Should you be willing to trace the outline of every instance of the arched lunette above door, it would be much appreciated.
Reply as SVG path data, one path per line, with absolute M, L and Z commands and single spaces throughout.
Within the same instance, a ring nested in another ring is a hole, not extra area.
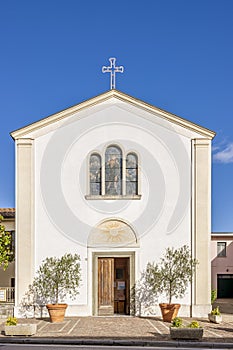
M 126 223 L 120 220 L 116 219 L 109 219 L 99 224 L 93 228 L 88 238 L 88 247 L 138 247 L 139 243 L 136 235 L 133 229 Z

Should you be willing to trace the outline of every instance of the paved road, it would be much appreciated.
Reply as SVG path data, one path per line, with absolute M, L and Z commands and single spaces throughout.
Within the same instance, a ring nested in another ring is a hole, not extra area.
M 0 345 L 0 349 L 3 350 L 47 350 L 45 349 L 52 350 L 92 350 L 90 349 L 97 350 L 146 350 L 144 349 L 153 350 L 161 350 L 161 347 L 137 347 L 133 346 L 125 347 L 117 346 L 119 347 L 113 346 L 101 346 L 103 347 L 97 346 L 64 346 L 56 345 L 58 346 L 52 345 L 53 346 L 47 345 L 21 345 L 17 344 L 13 345 L 9 344 L 3 344 L 5 345 Z M 177 350 L 177 347 L 173 348 L 174 347 L 164 347 L 163 350 Z M 190 350 L 190 348 L 180 347 L 178 348 L 181 350 Z M 194 349 L 201 350 L 206 350 L 207 348 L 194 347 L 196 348 Z M 215 350 L 219 350 L 221 349 L 215 348 Z
M 120 339 L 127 340 L 133 339 L 135 340 L 162 341 L 170 340 L 170 324 L 164 322 L 158 318 L 117 317 L 66 317 L 63 323 L 53 324 L 46 319 L 25 319 L 19 320 L 19 323 L 37 323 L 37 331 L 36 335 L 30 338 L 48 338 L 52 339 L 56 338 L 87 339 L 107 339 L 116 340 Z M 214 324 L 205 319 L 199 319 L 200 324 L 204 329 L 203 341 L 214 342 L 232 342 L 232 350 L 233 348 L 233 322 L 224 322 L 221 324 Z M 4 322 L 2 319 L 2 324 L 0 321 L 0 345 L 2 339 L 6 338 L 4 334 Z M 184 319 L 184 323 L 189 323 L 191 319 Z
M 56 324 L 51 324 L 48 319 L 23 319 L 18 321 L 21 323 L 37 323 L 37 333 L 31 337 L 6 337 L 4 334 L 4 321 L 0 322 L 0 350 L 20 350 L 25 349 L 29 350 L 56 349 L 62 350 L 79 349 L 102 349 L 106 350 L 115 348 L 124 350 L 129 349 L 135 349 L 140 350 L 149 345 L 148 349 L 171 349 L 177 347 L 184 349 L 188 347 L 203 348 L 213 348 L 218 349 L 223 347 L 233 349 L 233 320 L 225 321 L 221 324 L 212 324 L 206 319 L 199 319 L 200 324 L 204 329 L 204 335 L 201 343 L 197 344 L 185 343 L 180 344 L 178 341 L 171 341 L 170 334 L 170 324 L 165 323 L 159 318 L 116 317 L 67 317 L 63 322 Z M 184 319 L 185 323 L 189 323 L 190 319 Z

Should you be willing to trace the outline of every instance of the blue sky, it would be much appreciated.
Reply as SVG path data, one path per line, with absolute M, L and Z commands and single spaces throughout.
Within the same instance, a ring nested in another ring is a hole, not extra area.
M 108 57 L 117 57 L 117 64 L 125 67 L 125 74 L 118 74 L 116 88 L 135 97 L 215 131 L 217 135 L 213 142 L 212 217 L 212 231 L 233 231 L 233 113 L 232 109 L 233 89 L 233 0 L 121 0 L 117 1 L 93 0 L 0 0 L 0 110 L 1 130 L 0 139 L 1 161 L 0 184 L 0 207 L 14 207 L 14 143 L 8 133 L 70 106 L 109 90 L 109 75 L 101 73 L 101 67 L 108 64 Z

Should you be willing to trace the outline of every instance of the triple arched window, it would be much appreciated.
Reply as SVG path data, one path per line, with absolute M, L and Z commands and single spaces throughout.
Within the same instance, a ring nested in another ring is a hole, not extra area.
M 139 188 L 139 176 L 138 155 L 134 152 L 123 153 L 122 149 L 117 145 L 109 145 L 102 156 L 99 152 L 91 152 L 89 159 L 89 195 L 85 197 L 88 199 L 96 199 L 101 198 L 108 199 L 118 199 L 123 198 L 136 199 L 140 199 Z

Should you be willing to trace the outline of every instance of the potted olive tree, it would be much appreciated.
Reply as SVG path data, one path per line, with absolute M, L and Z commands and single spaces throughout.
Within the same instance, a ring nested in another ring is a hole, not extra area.
M 72 300 L 78 293 L 81 278 L 80 257 L 78 254 L 66 254 L 60 258 L 53 257 L 49 257 L 44 260 L 38 270 L 34 279 L 32 286 L 36 295 L 37 301 L 41 304 L 46 304 L 50 317 L 51 322 L 61 322 L 63 321 L 67 304 L 63 302 L 68 295 Z
M 157 295 L 161 294 L 165 294 L 167 298 L 167 303 L 160 303 L 159 305 L 161 309 L 163 320 L 170 323 L 177 315 L 181 304 L 172 304 L 172 298 L 182 298 L 185 294 L 189 284 L 191 283 L 194 271 L 197 264 L 197 260 L 192 258 L 190 250 L 186 244 L 180 248 L 176 249 L 172 248 L 167 248 L 163 257 L 161 258 L 159 263 L 148 263 L 146 268 L 145 275 L 146 281 L 152 289 L 153 293 Z

